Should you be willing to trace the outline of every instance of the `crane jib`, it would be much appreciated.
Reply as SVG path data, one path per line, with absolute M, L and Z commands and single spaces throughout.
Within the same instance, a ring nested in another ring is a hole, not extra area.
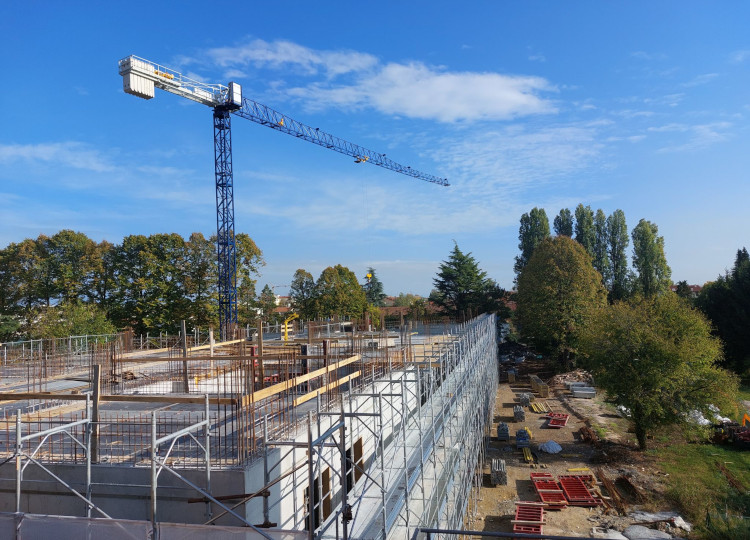
M 118 61 L 118 70 L 123 79 L 123 88 L 126 93 L 145 99 L 153 98 L 157 88 L 214 108 L 214 135 L 217 218 L 217 246 L 219 274 L 220 339 L 230 339 L 237 322 L 236 259 L 234 240 L 234 212 L 230 114 L 249 120 L 354 158 L 356 163 L 368 163 L 424 181 L 444 186 L 449 186 L 447 179 L 422 172 L 395 162 L 382 153 L 375 152 L 315 128 L 310 127 L 253 100 L 242 97 L 242 89 L 238 83 L 230 82 L 228 86 L 207 83 L 190 78 L 177 71 L 151 61 L 131 55 Z

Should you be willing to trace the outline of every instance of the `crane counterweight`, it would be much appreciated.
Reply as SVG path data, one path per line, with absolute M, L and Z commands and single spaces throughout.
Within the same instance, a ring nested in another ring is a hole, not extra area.
M 155 97 L 155 87 L 213 108 L 217 221 L 217 251 L 219 275 L 219 310 L 221 339 L 230 339 L 232 326 L 237 323 L 236 266 L 231 135 L 230 114 L 249 120 L 354 158 L 356 163 L 370 163 L 424 181 L 444 186 L 449 186 L 447 179 L 420 172 L 395 162 L 382 153 L 375 152 L 315 128 L 308 126 L 253 100 L 243 97 L 240 83 L 231 82 L 226 86 L 219 84 L 208 84 L 188 77 L 172 69 L 136 56 L 131 55 L 119 61 L 118 66 L 125 92 L 144 99 Z

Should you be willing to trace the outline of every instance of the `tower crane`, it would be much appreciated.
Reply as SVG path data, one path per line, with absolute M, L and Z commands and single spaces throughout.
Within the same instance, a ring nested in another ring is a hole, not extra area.
M 151 61 L 132 55 L 118 61 L 119 73 L 123 78 L 123 87 L 125 92 L 144 99 L 153 99 L 157 88 L 208 106 L 213 110 L 216 199 L 217 209 L 217 242 L 220 331 L 221 339 L 227 339 L 230 326 L 237 321 L 236 267 L 231 131 L 230 114 L 234 115 L 352 157 L 359 163 L 370 163 L 414 178 L 443 186 L 449 186 L 447 179 L 424 173 L 395 162 L 382 153 L 373 151 L 297 121 L 284 114 L 253 100 L 242 96 L 241 86 L 235 82 L 229 82 L 227 86 L 219 84 L 209 84 L 189 78 L 174 70 Z

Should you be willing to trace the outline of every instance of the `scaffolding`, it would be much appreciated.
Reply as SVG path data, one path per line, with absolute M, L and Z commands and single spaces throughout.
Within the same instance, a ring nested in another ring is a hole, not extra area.
M 14 462 L 20 441 L 44 432 L 33 458 L 54 472 L 55 467 L 78 466 L 103 474 L 101 465 L 150 473 L 136 491 L 146 489 L 151 503 L 149 516 L 154 531 L 177 512 L 171 499 L 162 519 L 156 509 L 160 495 L 170 488 L 184 504 L 203 503 L 202 523 L 252 527 L 261 539 L 273 531 L 306 531 L 307 538 L 408 538 L 417 527 L 460 528 L 473 491 L 480 483 L 477 464 L 482 458 L 497 384 L 495 317 L 488 314 L 463 324 L 401 326 L 397 331 L 373 331 L 342 323 L 309 325 L 290 342 L 263 340 L 264 327 L 246 334 L 255 337 L 222 344 L 186 339 L 162 348 L 132 351 L 133 339 L 119 337 L 92 344 L 72 358 L 52 358 L 67 370 L 43 371 L 39 354 L 3 363 L 0 403 L 0 464 Z M 71 490 L 85 493 L 86 516 L 93 509 L 106 516 L 103 490 L 89 480 L 79 487 L 55 473 Z M 166 470 L 183 488 L 161 486 L 158 475 Z M 227 479 L 241 473 L 245 478 L 239 493 Z M 37 489 L 16 475 L 15 491 Z M 23 512 L 19 496 L 15 511 Z

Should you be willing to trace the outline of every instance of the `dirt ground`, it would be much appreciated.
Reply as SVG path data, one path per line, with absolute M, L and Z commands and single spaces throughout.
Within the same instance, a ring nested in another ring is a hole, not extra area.
M 544 416 L 525 408 L 526 422 L 514 423 L 513 406 L 518 404 L 518 396 L 523 392 L 531 392 L 528 376 L 521 375 L 517 384 L 500 383 L 498 389 L 492 429 L 484 466 L 484 479 L 472 521 L 466 524 L 466 529 L 499 532 L 511 532 L 516 501 L 539 501 L 530 480 L 530 472 L 548 472 L 554 475 L 572 474 L 571 469 L 587 469 L 595 475 L 598 470 L 617 485 L 617 494 L 629 512 L 636 509 L 656 510 L 652 502 L 663 488 L 659 472 L 642 454 L 633 451 L 634 437 L 628 430 L 628 423 L 598 396 L 593 399 L 574 398 L 562 384 L 551 385 L 548 398 L 535 397 L 537 401 L 546 401 L 552 411 L 572 414 L 566 426 L 559 429 L 547 428 Z M 562 511 L 546 511 L 544 533 L 577 536 L 591 536 L 593 526 L 621 530 L 634 522 L 620 515 L 609 493 L 600 486 L 602 494 L 611 507 L 602 506 L 591 508 L 569 506 Z M 536 464 L 525 463 L 521 450 L 516 449 L 515 432 L 526 425 L 532 432 L 531 448 L 537 460 Z M 508 485 L 492 487 L 490 480 L 490 463 L 493 458 L 505 459 L 508 478 Z M 586 425 L 605 439 L 595 443 L 581 441 L 580 429 Z M 538 445 L 551 440 L 556 442 L 563 448 L 559 454 L 547 454 L 537 449 Z M 511 440 L 502 442 L 497 439 L 497 424 L 503 421 L 509 424 Z

